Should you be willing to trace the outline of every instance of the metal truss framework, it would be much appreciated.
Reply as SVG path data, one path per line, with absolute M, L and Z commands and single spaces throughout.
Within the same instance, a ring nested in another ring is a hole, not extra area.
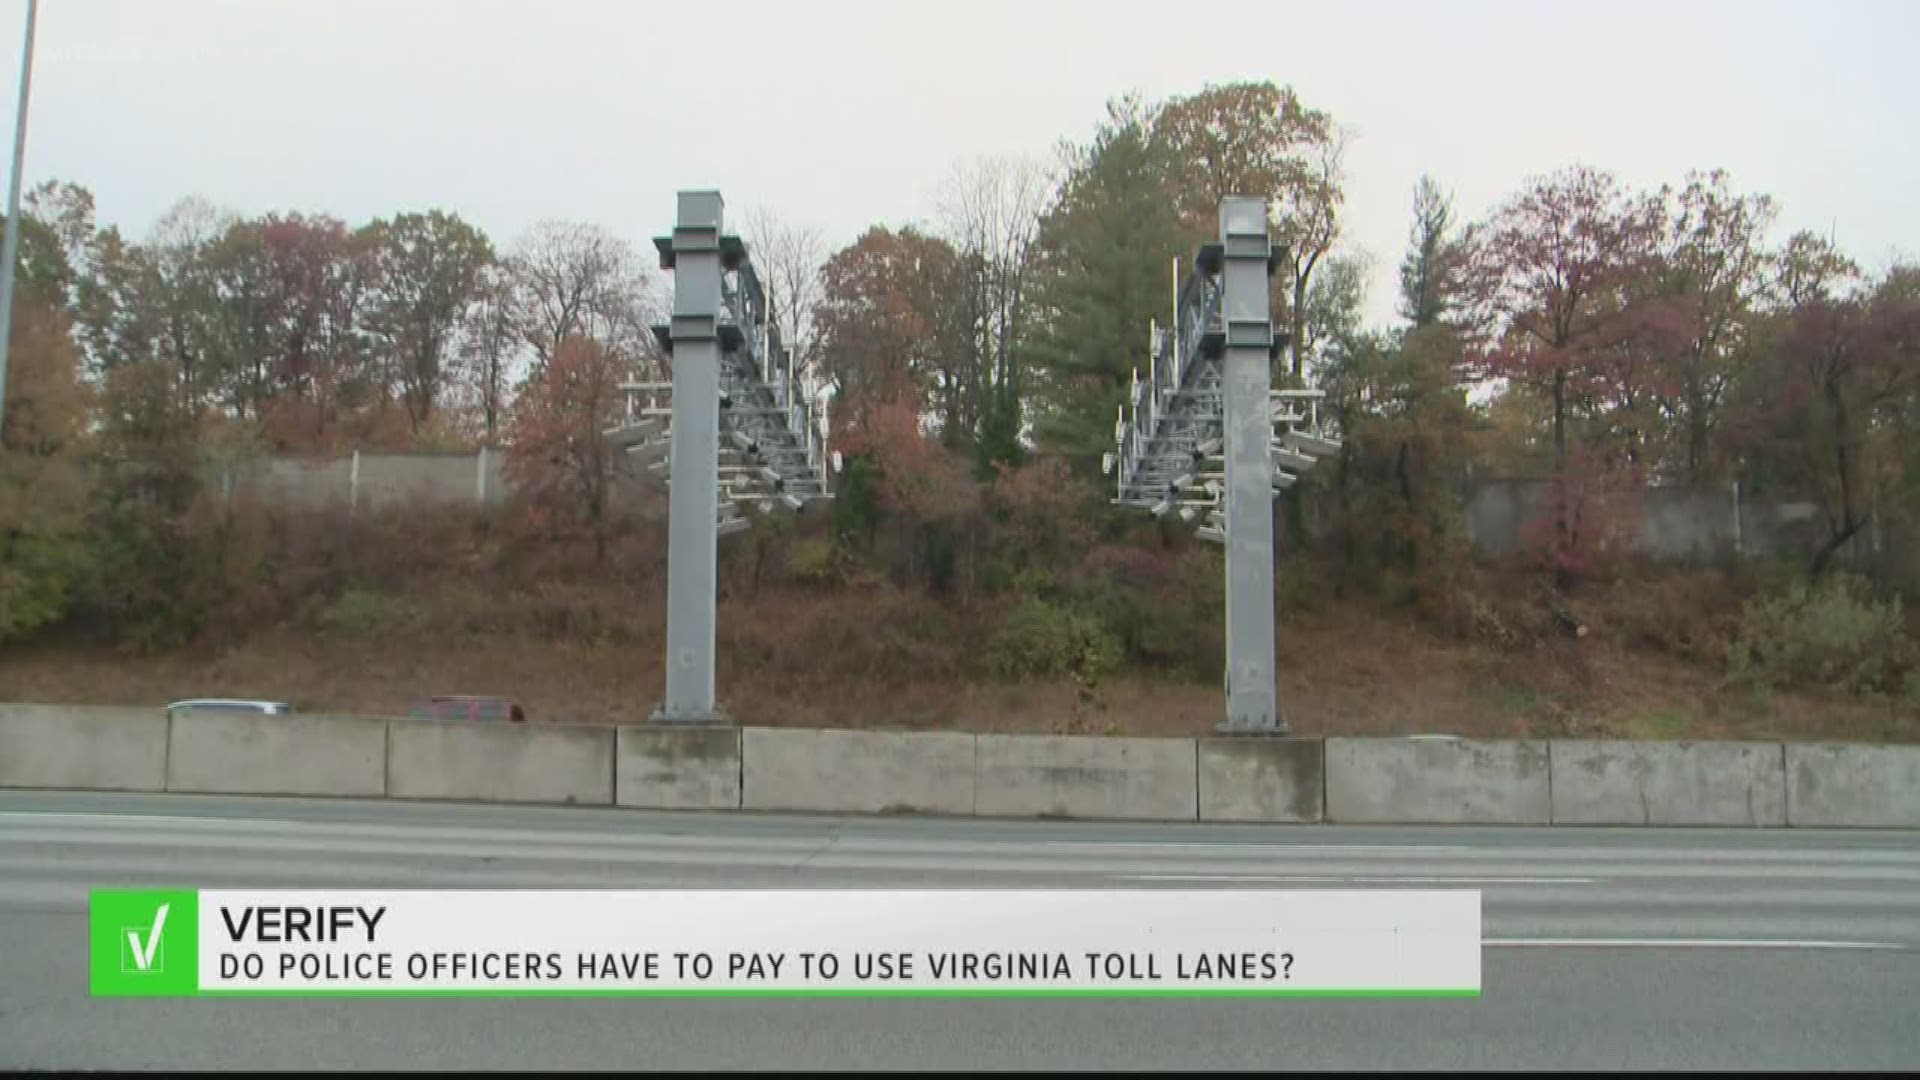
M 626 415 L 607 434 L 611 441 L 664 477 L 670 491 L 667 698 L 652 715 L 657 722 L 704 723 L 723 721 L 715 702 L 714 657 L 718 538 L 750 527 L 744 511 L 797 512 L 831 497 L 826 433 L 821 412 L 770 315 L 766 292 L 740 238 L 724 232 L 722 196 L 714 191 L 681 191 L 673 235 L 656 239 L 661 268 L 675 272 L 672 320 L 652 329 L 673 360 L 671 383 L 626 383 Z
M 1319 390 L 1272 390 L 1270 364 L 1278 349 L 1270 309 L 1270 276 L 1278 260 L 1270 238 L 1266 199 L 1232 197 L 1220 206 L 1220 240 L 1202 246 L 1184 283 L 1176 276 L 1174 325 L 1150 329 L 1147 379 L 1136 376 L 1115 428 L 1116 447 L 1103 464 L 1116 481 L 1115 502 L 1201 522 L 1196 534 L 1226 547 L 1227 732 L 1284 732 L 1275 686 L 1273 497 L 1341 444 L 1319 421 Z M 823 417 L 768 312 L 766 293 L 739 237 L 725 233 L 719 192 L 681 191 L 674 233 L 656 240 L 661 267 L 675 272 L 672 318 L 653 330 L 674 359 L 672 383 L 628 383 L 625 414 L 607 434 L 612 441 L 665 477 L 670 489 L 667 690 L 652 718 L 661 723 L 723 723 L 713 691 L 718 538 L 749 527 L 743 509 L 798 512 L 829 497 L 832 471 Z
M 1320 390 L 1272 390 L 1270 363 L 1279 351 L 1271 317 L 1270 276 L 1279 259 L 1270 237 L 1266 199 L 1231 197 L 1221 203 L 1219 241 L 1202 246 L 1184 283 L 1176 278 L 1174 326 L 1150 329 L 1147 380 L 1135 372 L 1128 399 L 1116 420 L 1116 448 L 1103 462 L 1115 481 L 1115 503 L 1201 522 L 1196 535 L 1226 547 L 1227 713 L 1221 728 L 1229 732 L 1278 733 L 1286 730 L 1275 687 L 1274 554 L 1271 502 L 1319 458 L 1337 452 L 1340 441 L 1319 421 Z

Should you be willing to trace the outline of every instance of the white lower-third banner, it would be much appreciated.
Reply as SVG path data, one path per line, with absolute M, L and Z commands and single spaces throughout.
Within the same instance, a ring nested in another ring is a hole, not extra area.
M 102 996 L 280 995 L 608 996 L 1136 996 L 1409 997 L 1478 996 L 1481 984 L 1481 905 L 1478 891 L 1164 890 L 1064 891 L 680 891 L 340 891 L 100 890 L 91 894 L 90 945 L 92 992 Z

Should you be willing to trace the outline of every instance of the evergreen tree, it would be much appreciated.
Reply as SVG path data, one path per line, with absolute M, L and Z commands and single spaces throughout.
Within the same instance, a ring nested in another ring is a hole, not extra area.
M 1112 447 L 1113 422 L 1134 368 L 1145 369 L 1150 321 L 1171 321 L 1171 264 L 1197 238 L 1183 235 L 1173 194 L 1169 162 L 1150 137 L 1150 120 L 1143 106 L 1131 98 L 1109 104 L 1109 116 L 1088 144 L 1071 150 L 1067 175 L 1056 202 L 1041 224 L 1038 293 L 1043 323 L 1033 345 L 1030 365 L 1036 441 L 1043 449 L 1065 453 L 1081 470 L 1095 471 L 1101 454 Z
M 1409 246 L 1400 268 L 1401 293 L 1398 309 L 1416 331 L 1443 321 L 1455 302 L 1453 292 L 1457 285 L 1455 273 L 1458 257 L 1458 247 L 1450 198 L 1429 175 L 1422 175 L 1415 187 L 1414 222 L 1410 231 Z

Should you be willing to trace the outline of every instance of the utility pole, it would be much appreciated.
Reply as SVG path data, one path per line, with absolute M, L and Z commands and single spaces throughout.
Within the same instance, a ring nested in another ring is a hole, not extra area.
M 4 272 L 0 276 L 0 435 L 4 434 L 5 407 L 12 314 L 12 297 L 15 283 L 18 248 L 20 193 L 22 177 L 34 39 L 38 0 L 28 0 L 27 14 L 10 184 L 3 245 L 0 245 L 0 262 L 4 262 Z

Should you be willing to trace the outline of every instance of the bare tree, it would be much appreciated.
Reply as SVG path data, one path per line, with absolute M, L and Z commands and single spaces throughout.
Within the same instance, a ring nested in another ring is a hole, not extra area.
M 543 368 L 551 359 L 558 342 L 575 335 L 593 340 L 616 361 L 638 365 L 653 358 L 647 326 L 658 307 L 653 284 L 628 243 L 595 224 L 546 220 L 536 225 L 516 243 L 507 261 L 513 282 L 514 326 L 531 351 L 535 368 Z
M 210 389 L 215 373 L 206 370 L 218 348 L 217 298 L 209 254 L 235 222 L 235 216 L 201 197 L 188 197 L 175 202 L 152 226 L 145 249 L 154 275 L 151 290 L 158 329 L 160 355 L 179 366 L 182 392 L 188 402 L 197 404 Z
M 1024 343 L 1032 328 L 1032 289 L 1035 248 L 1041 216 L 1052 194 L 1051 178 L 1036 161 L 1019 157 L 986 157 L 956 164 L 939 194 L 940 230 L 959 255 L 963 279 L 950 330 L 958 348 L 945 350 L 945 424 L 953 439 L 973 438 L 990 458 L 1012 457 L 1023 427 L 1021 362 Z
M 1309 294 L 1315 273 L 1339 237 L 1344 194 L 1344 159 L 1353 137 L 1350 128 L 1328 122 L 1321 137 L 1311 139 L 1298 181 L 1283 186 L 1275 209 L 1276 227 L 1275 242 L 1285 244 L 1289 287 L 1288 306 L 1290 374 L 1295 381 L 1303 379 L 1309 327 Z
M 472 301 L 461 329 L 457 350 L 463 376 L 459 381 L 475 407 L 485 439 L 490 443 L 496 440 L 508 414 L 508 399 L 518 371 L 524 366 L 526 347 L 515 321 L 514 284 L 510 271 L 498 264 L 485 267 L 479 274 Z
M 820 349 L 813 316 L 821 296 L 820 270 L 829 254 L 824 240 L 816 228 L 792 225 L 762 207 L 745 213 L 745 235 L 751 259 L 767 292 L 769 311 L 783 343 L 791 352 L 795 373 L 812 378 Z

